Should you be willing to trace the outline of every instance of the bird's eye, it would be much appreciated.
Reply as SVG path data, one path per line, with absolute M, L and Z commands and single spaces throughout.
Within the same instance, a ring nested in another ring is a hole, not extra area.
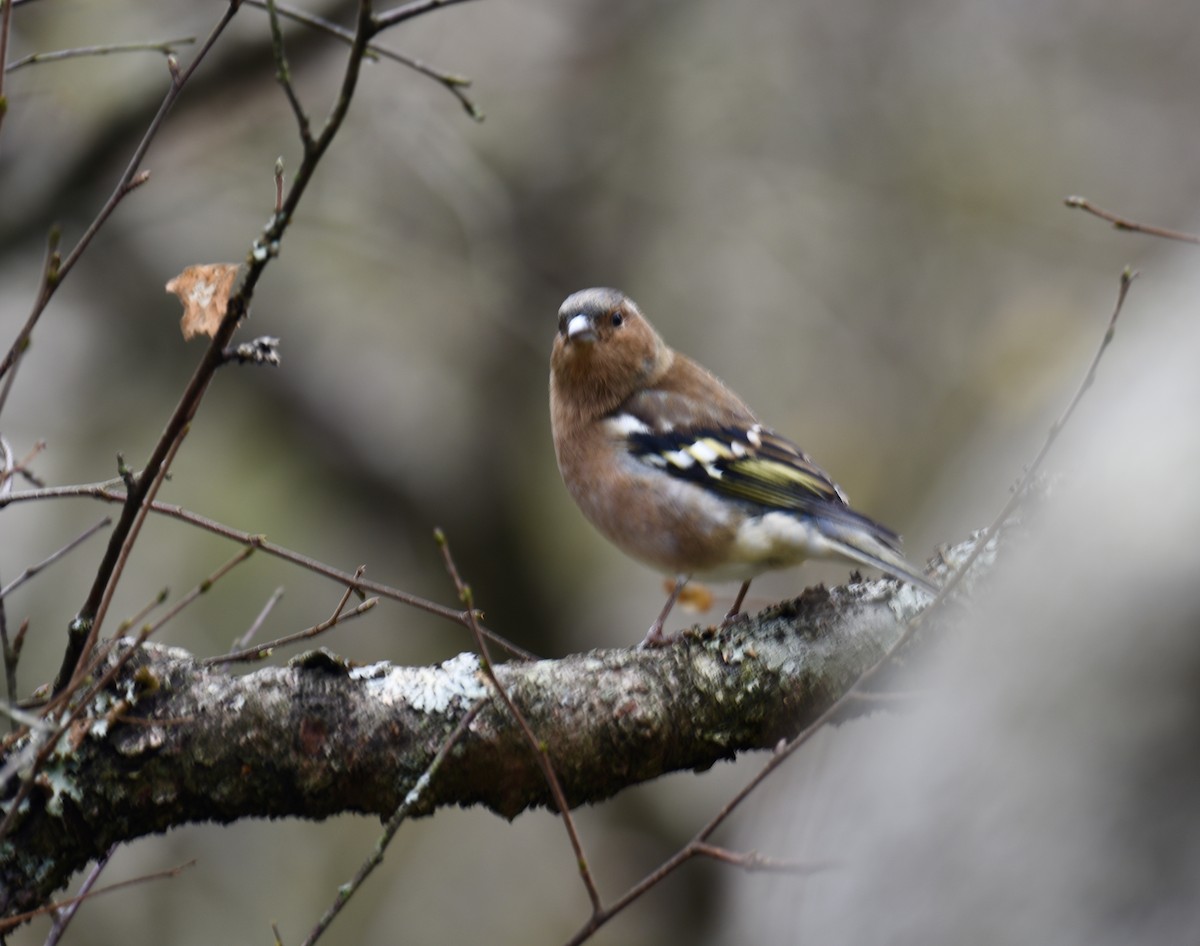
M 624 322 L 623 315 L 620 311 L 614 311 L 611 316 L 611 323 L 613 327 L 618 327 Z

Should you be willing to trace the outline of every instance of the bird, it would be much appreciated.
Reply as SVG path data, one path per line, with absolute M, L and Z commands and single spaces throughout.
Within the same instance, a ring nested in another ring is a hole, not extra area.
M 663 646 L 672 640 L 662 628 L 688 580 L 743 582 L 722 626 L 736 619 L 753 578 L 767 571 L 786 568 L 814 558 L 832 558 L 872 567 L 934 595 L 938 586 L 901 556 L 899 534 L 850 507 L 846 493 L 793 442 L 761 423 L 744 401 L 704 366 L 670 347 L 629 297 L 613 288 L 589 288 L 571 294 L 561 305 L 550 360 L 550 414 L 555 454 L 563 483 L 587 520 L 607 539 L 630 557 L 674 579 L 670 596 L 642 642 L 643 647 Z

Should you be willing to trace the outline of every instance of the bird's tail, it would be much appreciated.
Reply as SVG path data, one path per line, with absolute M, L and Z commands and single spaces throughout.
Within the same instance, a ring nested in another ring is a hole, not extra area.
M 854 513 L 853 518 L 840 516 L 835 519 L 821 519 L 821 531 L 832 552 L 852 562 L 876 568 L 893 577 L 910 583 L 932 594 L 937 594 L 939 588 L 915 566 L 906 561 L 899 551 L 899 537 L 889 529 L 860 514 Z

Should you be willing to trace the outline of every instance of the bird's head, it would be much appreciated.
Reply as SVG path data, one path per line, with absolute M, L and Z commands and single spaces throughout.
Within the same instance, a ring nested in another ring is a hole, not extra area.
M 591 288 L 574 293 L 565 300 L 559 310 L 557 331 L 551 357 L 551 386 L 559 395 L 602 414 L 614 409 L 636 391 L 655 383 L 671 364 L 673 354 L 633 301 L 617 290 L 608 288 Z

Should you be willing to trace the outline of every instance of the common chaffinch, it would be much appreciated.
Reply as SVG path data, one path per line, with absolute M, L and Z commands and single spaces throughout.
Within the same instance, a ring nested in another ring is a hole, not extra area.
M 574 293 L 561 305 L 551 357 L 550 396 L 553 437 L 558 464 L 565 485 L 587 519 L 608 539 L 634 559 L 674 577 L 673 590 L 642 646 L 664 644 L 663 624 L 688 579 L 743 582 L 725 622 L 736 617 L 752 579 L 765 571 L 794 566 L 809 558 L 838 558 L 877 569 L 933 593 L 937 588 L 900 555 L 898 534 L 850 508 L 845 493 L 793 443 L 761 424 L 741 399 L 705 368 L 669 347 L 628 297 L 612 288 L 591 288 Z

